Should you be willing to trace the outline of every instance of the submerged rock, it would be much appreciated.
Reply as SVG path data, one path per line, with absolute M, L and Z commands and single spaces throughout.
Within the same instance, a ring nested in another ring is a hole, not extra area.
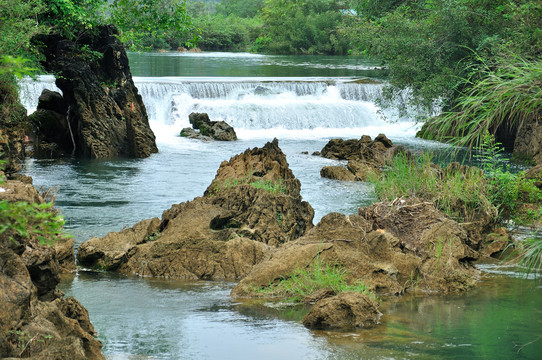
M 78 259 L 82 265 L 133 274 L 185 279 L 239 279 L 247 275 L 254 265 L 264 260 L 271 249 L 281 244 L 295 240 L 312 227 L 313 210 L 307 202 L 302 201 L 300 194 L 300 184 L 289 168 L 285 157 L 276 140 L 260 148 L 251 149 L 222 163 L 215 178 L 202 197 L 173 206 L 162 214 L 162 218 L 145 220 L 126 230 L 116 233 L 111 233 L 102 238 L 93 238 L 79 246 Z

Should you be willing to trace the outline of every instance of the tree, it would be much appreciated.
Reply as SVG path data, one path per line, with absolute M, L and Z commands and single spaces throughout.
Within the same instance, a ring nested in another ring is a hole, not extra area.
M 344 54 L 348 50 L 346 41 L 337 30 L 338 25 L 342 22 L 345 16 L 342 11 L 342 2 L 335 0 L 315 0 L 311 1 L 297 0 L 266 0 L 262 12 L 264 22 L 267 35 L 270 39 L 266 50 L 277 53 L 312 54 Z
M 191 19 L 187 12 L 184 0 L 115 0 L 111 7 L 111 20 L 119 29 L 121 33 L 120 38 L 124 43 L 131 47 L 142 48 L 144 38 L 151 38 L 151 42 L 157 39 L 172 38 L 184 38 L 187 34 L 191 32 Z M 197 40 L 195 36 L 186 41 L 189 46 L 194 44 Z
M 374 1 L 359 0 L 351 2 L 358 13 L 343 30 L 348 33 L 358 51 L 381 59 L 388 68 L 390 85 L 387 92 L 389 99 L 397 92 L 408 88 L 412 93 L 411 102 L 421 106 L 430 111 L 438 98 L 447 109 L 451 108 L 459 94 L 465 91 L 473 79 L 471 75 L 477 72 L 482 60 L 491 59 L 507 49 L 515 49 L 521 54 L 527 54 L 531 57 L 540 56 L 541 35 L 540 24 L 542 18 L 540 1 L 524 0 L 420 0 L 400 1 L 388 0 Z

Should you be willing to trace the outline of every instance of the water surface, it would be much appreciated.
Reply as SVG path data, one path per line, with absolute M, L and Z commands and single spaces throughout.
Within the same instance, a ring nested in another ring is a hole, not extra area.
M 336 57 L 280 57 L 246 54 L 192 53 L 138 54 L 130 54 L 134 78 L 148 110 L 151 126 L 157 137 L 159 152 L 146 159 L 123 159 L 96 161 L 71 159 L 53 160 L 27 160 L 24 172 L 33 177 L 36 187 L 58 187 L 56 203 L 67 219 L 67 228 L 75 237 L 76 247 L 86 239 L 126 228 L 143 219 L 158 216 L 173 204 L 201 196 L 214 177 L 221 162 L 249 148 L 260 147 L 277 136 L 294 174 L 302 183 L 301 195 L 315 208 L 315 222 L 329 212 L 356 213 L 358 208 L 375 200 L 371 186 L 365 183 L 340 182 L 321 178 L 319 172 L 323 166 L 343 163 L 309 155 L 319 150 L 333 137 L 357 138 L 365 134 L 374 136 L 384 132 L 395 142 L 413 149 L 440 149 L 446 146 L 414 138 L 418 126 L 413 119 L 388 111 L 384 120 L 377 103 L 383 85 L 356 81 L 370 76 L 376 80 L 384 78 L 382 71 L 373 69 L 377 64 L 358 58 Z M 516 270 L 501 275 L 494 268 L 485 267 L 486 274 L 478 289 L 462 295 L 421 297 L 407 296 L 384 300 L 382 325 L 374 329 L 348 333 L 308 331 L 298 322 L 305 309 L 233 301 L 229 296 L 233 282 L 202 282 L 188 283 L 158 279 L 146 279 L 80 270 L 76 275 L 63 279 L 62 290 L 80 300 L 87 309 L 109 359 L 485 359 L 537 359 L 542 353 L 542 341 L 535 341 L 541 334 L 542 288 L 539 281 L 518 279 Z M 239 136 L 239 142 L 201 142 L 179 137 L 180 130 L 188 125 L 188 114 L 194 111 L 207 112 L 213 120 L 225 120 L 233 125 Z M 54 78 L 45 76 L 35 83 L 23 82 L 22 100 L 30 111 L 35 107 L 42 88 L 54 89 Z

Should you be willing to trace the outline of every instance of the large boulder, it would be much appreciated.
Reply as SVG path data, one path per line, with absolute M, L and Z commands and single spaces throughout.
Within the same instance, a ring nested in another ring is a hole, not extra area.
M 162 214 L 162 218 L 145 220 L 126 230 L 116 233 L 111 233 L 102 238 L 93 238 L 80 245 L 77 255 L 80 263 L 86 266 L 140 275 L 187 279 L 239 279 L 247 275 L 255 264 L 262 262 L 273 247 L 297 239 L 312 227 L 313 209 L 300 197 L 300 184 L 289 168 L 285 157 L 275 141 L 260 148 L 253 148 L 222 163 L 215 178 L 202 197 L 173 206 Z
M 369 176 L 379 174 L 384 166 L 390 162 L 393 157 L 400 153 L 410 153 L 401 146 L 395 146 L 384 134 L 380 134 L 373 141 L 369 135 L 364 135 L 359 139 L 352 139 L 348 140 L 338 139 L 331 139 L 319 153 L 323 157 L 335 160 L 348 160 L 347 167 L 339 166 L 326 166 L 321 171 L 321 176 L 326 178 L 347 181 L 366 181 Z
M 44 245 L 35 235 L 29 238 L 14 230 L 9 229 L 0 234 L 0 358 L 5 359 L 26 357 L 34 359 L 105 359 L 101 351 L 102 343 L 95 339 L 96 334 L 90 321 L 88 311 L 74 298 L 64 298 L 62 292 L 56 288 L 59 281 L 59 274 L 64 270 L 71 270 L 75 268 L 73 253 L 73 240 L 62 240 L 54 245 Z M 8 180 L 0 186 L 0 199 L 9 203 L 22 202 L 42 204 L 43 199 L 31 185 Z M 60 257 L 65 263 L 59 262 Z
M 378 310 L 378 303 L 364 294 L 353 292 L 343 292 L 335 296 L 322 299 L 316 303 L 302 320 L 303 325 L 311 329 L 326 330 L 335 329 L 339 329 L 343 330 L 348 329 L 371 328 L 378 324 L 382 313 Z
M 36 116 L 43 139 L 56 143 L 58 136 L 63 137 L 58 145 L 67 153 L 74 153 L 80 157 L 93 158 L 110 158 L 120 156 L 143 158 L 157 152 L 154 134 L 150 128 L 145 107 L 132 79 L 124 46 L 117 38 L 118 33 L 115 27 L 108 25 L 87 31 L 79 37 L 76 43 L 57 34 L 38 37 L 37 42 L 45 59 L 42 64 L 46 70 L 56 75 L 56 85 L 62 90 L 64 102 L 67 106 L 67 123 L 60 117 L 55 119 Z M 48 112 L 63 115 L 62 110 L 58 108 Z M 53 128 L 58 128 L 61 133 L 54 135 Z
M 189 121 L 192 125 L 194 129 L 184 128 L 181 132 L 181 136 L 184 137 L 194 138 L 204 140 L 208 140 L 212 139 L 222 141 L 234 141 L 238 139 L 234 129 L 230 125 L 223 121 L 211 121 L 207 113 L 191 113 L 189 116 Z M 194 131 L 199 129 L 199 132 Z

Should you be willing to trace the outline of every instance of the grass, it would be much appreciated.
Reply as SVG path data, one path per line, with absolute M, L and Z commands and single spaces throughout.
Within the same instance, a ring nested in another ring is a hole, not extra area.
M 329 263 L 323 263 L 319 257 L 308 268 L 295 270 L 292 274 L 282 277 L 279 281 L 257 291 L 260 293 L 274 297 L 280 297 L 287 298 L 294 301 L 301 301 L 307 298 L 319 290 L 328 289 L 332 290 L 337 294 L 346 291 L 360 292 L 376 300 L 376 295 L 367 289 L 365 285 L 359 281 L 353 284 L 348 284 L 346 280 L 347 271 L 339 265 L 333 265 Z
M 542 267 L 542 238 L 538 237 L 532 237 L 534 238 L 529 238 L 519 243 L 517 252 L 519 256 L 519 265 L 525 269 L 525 277 L 529 277 L 529 274 L 533 274 L 535 278 L 541 277 Z
M 456 145 L 468 147 L 474 149 L 482 144 L 484 135 L 487 131 L 494 135 L 499 127 L 512 129 L 526 121 L 535 121 L 542 120 L 542 60 L 529 61 L 513 54 L 509 54 L 496 64 L 487 64 L 480 58 L 481 68 L 473 72 L 475 78 L 465 80 L 469 90 L 459 97 L 455 108 L 434 120 L 426 132 L 430 137 L 433 132 L 439 140 L 451 139 Z
M 466 168 L 461 171 L 450 168 L 438 169 L 431 163 L 432 155 L 425 153 L 415 159 L 403 154 L 395 156 L 390 166 L 386 169 L 380 178 L 372 177 L 368 180 L 374 184 L 376 195 L 380 200 L 389 201 L 399 198 L 415 197 L 425 201 L 432 201 L 436 207 L 458 221 L 470 221 L 481 211 L 493 214 L 494 209 L 487 196 L 487 182 L 482 172 L 475 168 Z

